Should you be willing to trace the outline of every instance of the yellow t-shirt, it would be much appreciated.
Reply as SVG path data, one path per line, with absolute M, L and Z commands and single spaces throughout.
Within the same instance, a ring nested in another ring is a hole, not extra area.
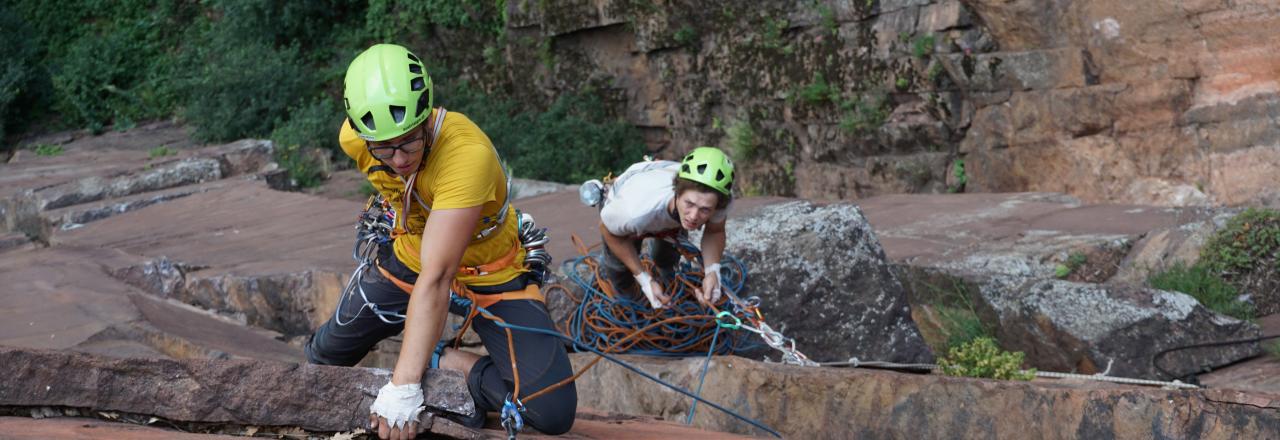
M 466 115 L 447 111 L 438 136 L 420 168 L 415 184 L 416 196 L 432 210 L 465 208 L 482 205 L 482 217 L 471 234 L 476 234 L 496 221 L 508 190 L 499 159 L 490 139 Z M 387 166 L 384 171 L 371 170 L 384 164 L 369 153 L 365 142 L 345 120 L 340 131 L 339 141 L 345 153 L 353 159 L 375 189 L 396 208 L 397 215 L 403 215 L 405 179 L 401 179 Z M 517 220 L 513 207 L 509 206 L 506 221 L 487 238 L 469 243 L 461 261 L 462 266 L 478 266 L 499 260 L 518 244 Z M 408 268 L 417 272 L 421 271 L 420 247 L 428 213 L 415 201 L 410 204 L 406 226 L 408 233 L 396 238 L 393 247 L 396 257 Z M 513 265 L 483 276 L 458 275 L 458 281 L 471 286 L 490 286 L 510 281 L 524 271 L 525 249 L 519 248 Z M 434 116 L 423 123 L 434 124 Z

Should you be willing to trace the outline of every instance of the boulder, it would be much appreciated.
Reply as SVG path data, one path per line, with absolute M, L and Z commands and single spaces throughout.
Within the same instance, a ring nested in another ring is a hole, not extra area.
M 794 202 L 766 206 L 753 213 L 731 217 L 726 253 L 741 259 L 748 271 L 746 295 L 760 297 L 765 320 L 774 328 L 795 339 L 799 350 L 816 361 L 844 361 L 850 358 L 911 363 L 932 361 L 933 357 L 912 319 L 903 287 L 891 271 L 877 237 L 859 208 L 852 204 L 817 205 L 809 202 Z
M 992 315 L 988 322 L 998 322 L 997 336 L 1003 349 L 1025 351 L 1027 363 L 1043 370 L 1064 372 L 1095 373 L 1103 371 L 1113 361 L 1109 375 L 1162 380 L 1174 379 L 1160 373 L 1152 364 L 1152 357 L 1163 350 L 1195 344 L 1257 338 L 1260 332 L 1257 325 L 1210 311 L 1191 296 L 1180 293 L 1126 285 L 1105 285 L 1041 279 L 996 278 L 979 286 L 981 299 L 980 312 Z M 1161 359 L 1160 366 L 1177 377 L 1200 372 L 1257 355 L 1261 351 L 1257 342 L 1195 349 L 1170 353 Z
M 24 407 L 49 406 L 153 415 L 170 421 L 275 426 L 294 426 L 317 431 L 351 431 L 368 425 L 367 411 L 381 386 L 389 380 L 391 372 L 385 370 L 323 366 L 253 360 L 183 360 L 103 357 L 69 352 L 0 348 L 0 363 L 6 366 L 8 379 L 0 382 L 0 405 Z M 427 372 L 423 382 L 428 409 L 443 414 L 472 414 L 474 406 L 463 377 L 457 372 L 434 369 Z

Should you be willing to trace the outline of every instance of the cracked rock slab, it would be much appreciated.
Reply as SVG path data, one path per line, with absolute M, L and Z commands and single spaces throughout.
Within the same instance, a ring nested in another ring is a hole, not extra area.
M 294 426 L 317 431 L 350 431 L 368 424 L 368 409 L 381 386 L 389 380 L 390 372 L 385 370 L 326 366 L 253 360 L 184 360 L 133 358 L 118 359 L 69 352 L 0 348 L 0 364 L 6 365 L 8 378 L 0 383 L 0 406 L 49 406 L 148 414 L 174 421 L 274 426 Z M 474 406 L 461 373 L 442 370 L 428 370 L 423 384 L 429 409 L 456 414 L 471 414 Z

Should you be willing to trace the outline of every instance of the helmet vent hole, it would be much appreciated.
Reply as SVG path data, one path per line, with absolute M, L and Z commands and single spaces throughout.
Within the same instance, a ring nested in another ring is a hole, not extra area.
M 419 64 L 414 63 L 416 64 L 410 64 L 409 66 L 409 70 L 411 73 L 418 74 L 422 74 L 422 66 Z
M 717 182 L 725 179 L 725 176 L 723 172 L 719 170 L 717 170 L 716 177 L 715 179 Z
M 681 168 L 681 171 L 684 173 L 691 173 L 690 168 L 688 164 L 683 164 Z
M 420 59 L 411 53 L 407 53 L 408 58 L 416 63 L 421 63 Z
M 406 112 L 405 107 L 401 106 L 394 106 L 389 106 L 390 112 L 395 123 L 398 124 L 403 122 Z
M 361 118 L 361 122 L 369 131 L 373 131 L 377 130 L 372 113 L 368 112 L 363 116 Z
M 704 163 L 697 166 L 697 173 L 701 175 L 701 174 L 705 174 L 708 165 Z
M 425 82 L 423 78 L 419 77 L 420 78 L 415 78 L 411 80 L 411 90 L 416 91 L 422 90 L 425 86 Z
M 416 107 L 415 118 L 419 117 L 429 106 L 429 92 L 420 93 L 417 103 Z

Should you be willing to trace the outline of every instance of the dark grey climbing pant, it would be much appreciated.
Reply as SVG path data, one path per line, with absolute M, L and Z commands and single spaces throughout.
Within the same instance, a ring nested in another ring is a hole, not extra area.
M 653 261 L 659 273 L 650 275 L 658 276 L 663 280 L 671 280 L 674 276 L 676 267 L 679 262 L 680 255 L 673 243 L 663 239 L 651 237 L 650 238 L 629 240 L 629 244 L 640 253 L 641 246 L 644 246 Z M 613 283 L 614 288 L 621 292 L 630 292 L 639 296 L 639 290 L 635 286 L 634 276 L 621 260 L 608 248 L 607 244 L 602 244 L 601 249 L 597 254 L 597 259 L 600 263 L 600 273 L 603 278 Z
M 339 325 L 332 317 L 313 333 L 304 350 L 309 362 L 314 364 L 354 366 L 381 340 L 400 333 L 404 324 L 387 324 L 364 307 L 363 299 L 357 293 L 344 303 L 339 316 L 346 325 Z M 513 390 L 515 376 L 512 369 L 505 330 L 489 320 L 477 315 L 470 327 L 480 338 L 489 355 L 481 358 L 467 375 L 468 388 L 478 410 L 475 416 L 462 422 L 473 427 L 483 426 L 485 412 L 500 411 L 508 394 Z M 555 336 L 512 329 L 521 386 L 521 395 L 526 396 L 571 376 L 573 371 L 561 340 Z M 577 397 L 575 384 L 570 383 L 524 404 L 526 410 L 522 415 L 526 424 L 546 434 L 566 433 L 572 426 L 575 418 Z M 511 324 L 555 331 L 553 323 L 543 303 L 532 300 L 498 301 L 486 310 Z M 376 303 L 380 309 L 404 314 L 410 297 L 375 268 L 366 273 L 360 283 L 370 302 Z M 381 252 L 380 259 L 392 275 L 408 283 L 415 283 L 417 275 L 397 261 L 390 252 Z M 526 282 L 524 276 L 503 285 L 474 289 L 479 294 L 492 294 L 523 289 Z M 469 310 L 451 301 L 450 313 L 466 316 Z

